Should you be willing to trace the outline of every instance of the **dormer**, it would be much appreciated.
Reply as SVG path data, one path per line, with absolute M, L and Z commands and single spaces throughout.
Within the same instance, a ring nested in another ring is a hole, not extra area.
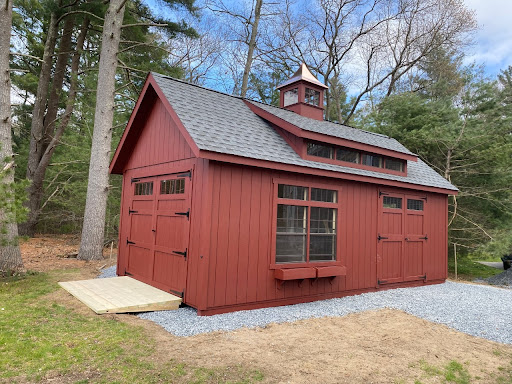
M 290 79 L 286 81 L 277 87 L 280 91 L 280 107 L 294 112 L 300 115 L 322 121 L 324 118 L 324 92 L 328 87 L 315 78 L 303 62 L 299 68 Z

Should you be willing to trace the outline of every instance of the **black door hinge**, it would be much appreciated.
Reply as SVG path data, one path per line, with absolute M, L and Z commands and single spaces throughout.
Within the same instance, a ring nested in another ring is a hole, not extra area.
M 127 246 L 129 244 L 134 244 L 136 243 L 127 239 L 126 242 Z
M 125 275 L 132 276 L 134 276 L 129 272 L 125 271 Z
M 427 240 L 428 240 L 428 236 L 426 234 L 425 236 L 420 238 L 420 239 Z
M 190 171 L 176 175 L 176 177 L 189 177 L 190 180 L 191 178 L 191 171 Z
M 378 283 L 379 285 L 384 283 L 388 283 L 387 282 L 386 280 L 382 280 L 378 279 Z
M 388 237 L 384 237 L 380 236 L 380 233 L 377 238 L 378 240 L 379 241 L 383 239 L 388 239 Z
M 427 275 L 426 274 L 422 276 L 419 277 L 422 278 L 424 280 L 428 279 L 427 278 Z
M 390 194 L 388 193 L 384 193 L 386 192 L 379 191 L 379 199 L 382 195 L 386 195 L 386 196 Z
M 129 214 L 136 213 L 137 213 L 139 212 L 135 210 L 131 210 L 130 206 L 129 208 Z
M 176 251 L 172 251 L 173 254 L 180 255 L 184 257 L 186 261 L 187 255 L 187 247 L 184 252 Z
M 169 292 L 170 292 L 174 294 L 183 298 L 184 296 L 184 291 L 181 291 L 181 292 L 170 289 L 169 288 Z
M 422 200 L 426 200 L 424 201 L 427 202 L 427 197 L 421 197 Z
M 186 216 L 187 217 L 187 221 L 190 217 L 190 209 L 189 209 L 185 212 L 175 212 L 176 215 Z

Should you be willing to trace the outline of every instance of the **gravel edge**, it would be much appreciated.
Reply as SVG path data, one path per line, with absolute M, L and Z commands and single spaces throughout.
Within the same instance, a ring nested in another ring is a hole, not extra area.
M 174 311 L 163 311 L 139 313 L 138 317 L 155 322 L 171 333 L 177 336 L 188 336 L 217 331 L 230 331 L 242 328 L 264 327 L 271 323 L 281 323 L 314 318 L 345 316 L 352 313 L 387 308 L 400 310 L 423 319 L 444 325 L 467 334 L 506 344 L 512 344 L 512 332 L 510 332 L 510 324 L 512 317 L 512 290 L 482 285 L 447 281 L 447 283 L 409 288 L 399 288 L 301 304 L 242 311 L 210 316 L 197 316 L 196 310 L 186 306 Z M 115 266 L 103 270 L 99 277 L 115 277 Z

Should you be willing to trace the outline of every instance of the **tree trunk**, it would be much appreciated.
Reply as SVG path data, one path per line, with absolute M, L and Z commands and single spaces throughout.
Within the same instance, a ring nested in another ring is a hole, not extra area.
M 2 0 L 0 3 L 0 160 L 0 173 L 4 174 L 0 181 L 6 185 L 9 190 L 14 182 L 13 160 L 11 136 L 11 101 L 10 96 L 11 88 L 9 66 L 9 59 L 10 43 L 12 20 L 12 0 Z M 8 214 L 8 209 L 4 210 L 0 210 L 0 224 L 2 232 L 0 240 L 0 271 L 18 271 L 23 270 L 23 264 L 19 247 L 17 243 L 18 232 L 16 223 Z M 4 159 L 11 166 L 9 167 L 4 167 Z M 7 204 L 12 203 L 8 198 Z
M 248 81 L 253 60 L 254 52 L 256 44 L 256 40 L 258 31 L 258 27 L 261 15 L 261 11 L 263 0 L 256 0 L 255 11 L 255 15 L 254 20 L 252 24 L 252 29 L 250 37 L 246 62 L 244 70 L 241 91 L 241 97 L 245 98 L 247 93 L 248 85 Z
M 44 115 L 46 108 L 49 86 L 51 79 L 51 71 L 57 36 L 56 14 L 52 12 L 49 23 L 46 41 L 44 49 L 41 67 L 32 116 L 29 153 L 28 157 L 26 177 L 32 183 L 27 189 L 28 199 L 25 205 L 29 211 L 26 223 L 20 224 L 19 229 L 21 234 L 32 236 L 36 220 L 35 214 L 39 208 L 40 198 L 42 191 L 32 184 L 41 156 L 44 150 Z M 39 199 L 33 197 L 39 195 Z
M 68 17 L 63 28 L 62 37 L 59 49 L 59 55 L 55 67 L 54 76 L 51 93 L 49 98 L 47 112 L 44 118 L 44 123 L 42 140 L 40 147 L 42 152 L 29 154 L 34 157 L 33 165 L 37 164 L 36 168 L 31 173 L 31 183 L 27 189 L 28 199 L 25 206 L 29 209 L 27 221 L 20 225 L 20 232 L 25 235 L 33 236 L 37 224 L 39 219 L 41 202 L 43 195 L 43 186 L 47 168 L 57 144 L 64 130 L 67 126 L 73 109 L 76 91 L 76 78 L 78 71 L 78 64 L 88 27 L 89 23 L 87 17 L 84 21 L 80 34 L 77 39 L 76 53 L 74 55 L 72 61 L 70 90 L 69 91 L 64 114 L 60 118 L 59 128 L 55 134 L 55 126 L 61 93 L 71 48 L 71 40 L 74 23 L 73 18 Z M 36 164 L 35 156 L 39 157 Z
M 50 140 L 55 128 L 61 93 L 65 75 L 72 47 L 72 36 L 74 24 L 75 22 L 73 16 L 67 16 L 62 31 L 61 39 L 52 82 L 50 95 L 48 101 L 48 105 L 46 114 L 44 118 L 44 140 L 46 145 Z
M 102 39 L 96 97 L 96 104 L 88 183 L 82 235 L 78 258 L 85 260 L 97 260 L 102 258 L 106 209 L 109 186 L 109 176 L 108 172 L 110 157 L 112 134 L 112 127 L 115 104 L 114 100 L 115 92 L 115 77 L 117 65 L 117 55 L 126 0 L 111 0 L 109 7 L 105 15 Z

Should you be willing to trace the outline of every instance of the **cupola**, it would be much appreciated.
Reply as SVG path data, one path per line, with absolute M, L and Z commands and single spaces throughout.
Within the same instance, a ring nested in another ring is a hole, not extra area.
M 320 82 L 309 70 L 304 62 L 302 63 L 298 70 L 294 73 L 292 77 L 277 87 L 280 91 L 280 107 L 294 112 L 300 115 L 318 120 L 324 120 L 324 92 L 328 87 Z

